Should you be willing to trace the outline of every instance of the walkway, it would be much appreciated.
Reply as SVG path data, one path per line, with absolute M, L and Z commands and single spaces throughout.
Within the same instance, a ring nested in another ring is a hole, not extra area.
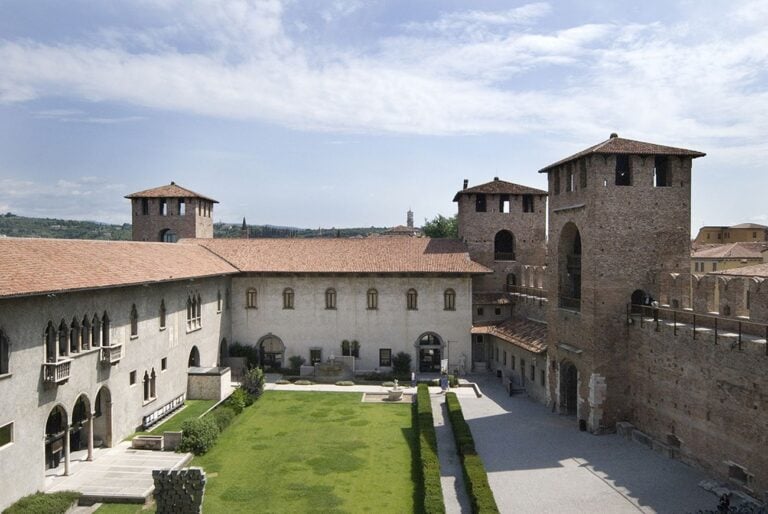
M 706 478 L 704 474 L 679 462 L 664 457 L 643 446 L 626 440 L 614 434 L 598 436 L 578 431 L 574 418 L 553 414 L 548 408 L 521 395 L 510 398 L 500 381 L 489 374 L 473 376 L 485 395 L 481 399 L 467 393 L 460 396 L 463 412 L 471 428 L 478 451 L 488 472 L 490 484 L 501 512 L 532 513 L 610 512 L 615 513 L 658 512 L 680 513 L 716 508 L 718 498 L 698 487 L 698 483 Z
M 135 503 L 143 503 L 154 489 L 152 470 L 178 468 L 185 466 L 191 460 L 192 454 L 187 454 L 131 449 L 129 441 L 125 441 L 112 448 L 100 451 L 92 462 L 80 461 L 72 463 L 70 476 L 50 476 L 46 478 L 46 492 L 72 490 L 81 492 L 86 500 L 98 502 L 108 498 L 111 502 Z
M 430 394 L 437 440 L 438 455 L 440 463 L 441 483 L 446 513 L 451 514 L 467 513 L 471 512 L 471 507 L 465 488 L 462 468 L 455 444 L 452 428 L 448 419 L 447 407 L 444 394 L 439 393 L 440 388 L 430 386 Z

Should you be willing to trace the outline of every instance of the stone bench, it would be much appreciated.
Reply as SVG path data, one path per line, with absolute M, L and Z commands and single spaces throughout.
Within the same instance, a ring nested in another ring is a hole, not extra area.
M 154 450 L 161 451 L 164 449 L 164 437 L 161 435 L 138 435 L 132 441 L 131 448 L 136 449 Z

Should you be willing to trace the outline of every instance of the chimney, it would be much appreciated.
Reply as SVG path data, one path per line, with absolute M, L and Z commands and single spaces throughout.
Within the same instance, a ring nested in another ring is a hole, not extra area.
M 618 138 L 618 134 L 614 132 L 610 134 L 610 139 L 617 138 Z
M 497 175 L 495 178 L 494 176 L 494 181 L 499 181 L 499 177 Z
M 464 179 L 463 182 L 463 188 L 464 190 L 467 189 L 468 185 L 468 179 Z

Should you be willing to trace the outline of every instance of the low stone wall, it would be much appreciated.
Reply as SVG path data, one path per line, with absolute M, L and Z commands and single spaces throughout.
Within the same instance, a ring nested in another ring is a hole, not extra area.
M 179 470 L 153 470 L 153 477 L 155 489 L 154 494 L 157 514 L 171 514 L 182 513 L 189 514 L 202 513 L 202 506 L 206 481 L 206 477 L 202 468 L 190 468 Z
M 228 396 L 231 391 L 231 374 L 230 369 L 225 367 L 199 368 L 189 368 L 188 375 L 188 384 L 187 399 L 213 400 L 220 401 Z

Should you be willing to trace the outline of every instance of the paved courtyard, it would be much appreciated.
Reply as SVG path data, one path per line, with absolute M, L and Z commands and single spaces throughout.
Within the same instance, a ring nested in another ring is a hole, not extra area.
M 489 481 L 501 512 L 532 513 L 603 512 L 617 513 L 646 512 L 686 513 L 717 506 L 717 497 L 697 486 L 707 476 L 679 462 L 666 458 L 643 446 L 614 435 L 597 436 L 578 431 L 575 419 L 554 414 L 547 408 L 521 395 L 510 398 L 499 380 L 490 374 L 467 377 L 477 382 L 485 396 L 477 399 L 471 389 L 461 389 L 460 399 L 464 413 L 474 436 L 477 448 L 489 474 Z

